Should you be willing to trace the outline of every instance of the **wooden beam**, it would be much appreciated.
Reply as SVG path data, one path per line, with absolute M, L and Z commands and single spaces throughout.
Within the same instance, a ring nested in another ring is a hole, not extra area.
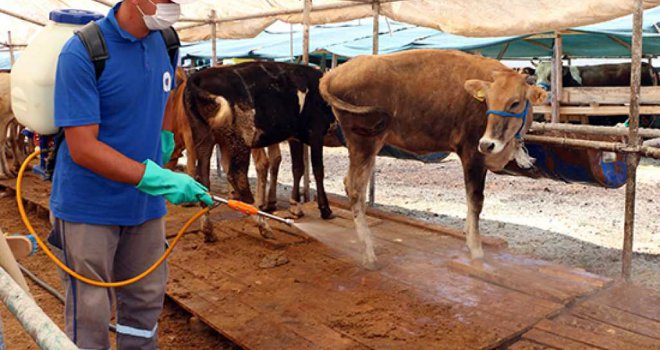
M 542 48 L 546 50 L 552 50 L 552 47 L 542 43 L 536 41 L 528 38 L 525 38 L 524 41 L 528 43 Z
M 533 122 L 529 133 L 535 134 L 539 132 L 552 131 L 567 132 L 579 134 L 613 136 L 626 136 L 629 132 L 627 128 L 623 127 L 600 126 L 568 124 L 564 123 L 545 123 Z M 660 138 L 660 129 L 639 128 L 639 136 L 646 138 Z
M 560 100 L 563 105 L 580 105 L 584 104 L 613 105 L 621 105 L 630 103 L 630 87 L 572 87 L 564 89 Z M 640 90 L 640 104 L 651 105 L 660 105 L 660 86 L 643 86 Z
M 602 116 L 629 115 L 630 111 L 629 107 L 625 106 L 561 106 L 559 110 L 560 115 L 579 115 Z M 639 115 L 649 115 L 660 114 L 660 106 L 639 106 Z M 551 106 L 543 105 L 545 106 L 533 106 L 534 113 L 545 114 L 551 113 Z
M 41 26 L 45 26 L 47 24 L 45 23 L 19 14 L 0 8 L 0 13 L 19 19 L 33 24 Z
M 501 60 L 504 56 L 506 53 L 509 47 L 511 42 L 509 41 L 504 44 L 502 48 L 499 52 L 497 56 L 497 60 Z
M 619 38 L 612 35 L 607 35 L 608 38 L 617 44 L 618 44 L 629 50 L 631 50 L 631 45 Z

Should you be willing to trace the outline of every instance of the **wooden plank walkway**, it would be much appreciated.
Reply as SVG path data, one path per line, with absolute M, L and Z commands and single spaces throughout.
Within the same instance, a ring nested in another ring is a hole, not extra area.
M 369 221 L 375 236 L 376 248 L 382 267 L 379 271 L 365 271 L 359 265 L 361 249 L 348 211 L 337 208 L 338 217 L 330 221 L 321 221 L 314 202 L 304 206 L 306 215 L 300 222 L 316 228 L 311 239 L 290 228 L 273 223 L 277 241 L 264 240 L 258 234 L 253 221 L 221 207 L 214 210 L 215 231 L 220 240 L 211 244 L 204 243 L 200 234 L 186 234 L 169 260 L 170 272 L 168 295 L 181 306 L 236 343 L 247 349 L 658 349 L 660 342 L 660 294 L 631 285 L 614 283 L 609 279 L 580 270 L 508 253 L 499 239 L 488 240 L 484 262 L 472 262 L 457 232 L 371 209 Z M 173 234 L 198 208 L 170 207 L 167 223 L 168 234 Z M 28 177 L 26 181 L 26 199 L 39 207 L 48 206 L 42 185 Z M 333 197 L 333 207 L 345 206 L 338 197 Z M 0 186 L 12 187 L 11 181 L 0 181 Z M 276 260 L 287 263 L 279 266 L 268 263 Z

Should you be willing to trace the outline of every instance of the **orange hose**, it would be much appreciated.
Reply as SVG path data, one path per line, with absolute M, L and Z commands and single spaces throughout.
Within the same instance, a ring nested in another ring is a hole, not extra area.
M 184 224 L 175 237 L 170 246 L 164 253 L 155 263 L 142 273 L 132 278 L 126 280 L 114 282 L 105 282 L 91 279 L 81 275 L 72 270 L 58 259 L 36 233 L 28 219 L 24 208 L 21 194 L 22 190 L 22 182 L 25 170 L 29 162 L 42 152 L 37 148 L 34 153 L 28 156 L 21 166 L 18 174 L 16 186 L 16 198 L 20 215 L 23 222 L 28 230 L 35 238 L 38 244 L 50 259 L 59 267 L 73 277 L 82 282 L 95 286 L 108 288 L 121 287 L 137 282 L 147 276 L 160 266 L 170 254 L 180 239 L 186 231 L 196 220 L 209 211 L 209 208 L 204 208 L 196 213 Z

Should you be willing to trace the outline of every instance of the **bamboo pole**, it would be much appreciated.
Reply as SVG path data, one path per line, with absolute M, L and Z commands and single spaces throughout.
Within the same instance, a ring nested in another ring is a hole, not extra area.
M 551 123 L 558 123 L 560 120 L 560 98 L 562 91 L 562 35 L 555 31 L 554 38 L 554 44 L 552 62 L 551 80 L 552 84 L 551 89 L 552 96 L 551 97 L 551 106 L 552 110 L 551 119 Z
M 310 16 L 313 4 L 312 5 L 312 0 L 304 0 L 303 17 L 303 55 L 302 60 L 304 65 L 309 65 L 309 55 L 310 45 L 309 41 L 310 21 Z M 308 145 L 303 145 L 303 158 L 304 168 L 303 191 L 304 202 L 308 202 L 311 198 L 310 193 L 310 159 L 309 154 L 310 150 Z
M 21 324 L 25 330 L 35 341 L 41 349 L 74 350 L 79 350 L 71 341 L 43 311 L 36 303 L 7 273 L 4 269 L 0 268 L 0 299 Z
M 548 131 L 573 132 L 580 134 L 598 135 L 607 136 L 627 136 L 629 133 L 629 129 L 624 127 L 593 126 L 589 125 L 580 125 L 561 123 L 545 123 L 533 122 L 530 131 L 532 133 Z M 639 136 L 645 138 L 655 138 L 660 137 L 660 130 L 655 129 L 639 128 Z
M 378 0 L 375 0 L 372 4 L 373 18 L 372 49 L 372 55 L 379 55 L 379 26 L 380 4 Z M 376 164 L 374 163 L 371 174 L 369 184 L 368 205 L 373 207 L 375 203 L 375 197 L 376 175 Z M 373 161 L 376 162 L 376 157 Z
M 639 107 L 641 74 L 642 40 L 643 0 L 635 0 L 635 5 L 633 17 L 632 59 L 631 78 L 630 111 L 628 145 L 632 147 L 638 147 L 639 143 Z M 636 178 L 637 168 L 639 161 L 639 155 L 635 154 L 627 156 L 627 177 L 625 203 L 624 239 L 622 257 L 622 275 L 626 280 L 630 280 L 632 268 L 635 205 L 636 189 Z

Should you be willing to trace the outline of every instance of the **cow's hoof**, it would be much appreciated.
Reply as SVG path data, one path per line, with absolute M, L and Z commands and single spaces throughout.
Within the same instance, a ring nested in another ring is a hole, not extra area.
M 201 231 L 203 235 L 205 244 L 206 243 L 212 243 L 217 241 L 217 238 L 214 232 L 214 229 L 213 224 L 208 221 L 203 221 L 201 228 Z
M 277 210 L 277 202 L 272 202 L 267 204 L 269 205 L 266 207 L 266 211 L 270 213 L 275 212 L 273 211 Z
M 259 229 L 259 232 L 261 236 L 265 239 L 275 239 L 275 237 L 271 229 Z
M 304 212 L 297 207 L 291 207 L 289 210 L 289 212 L 292 216 L 295 219 L 299 219 L 305 216 Z
M 363 260 L 362 264 L 365 269 L 371 271 L 376 271 L 380 269 L 381 267 L 377 260 L 376 259 L 372 259 L 374 260 L 365 257 Z
M 484 253 L 482 248 L 480 247 L 476 249 L 470 249 L 471 259 L 474 260 L 480 260 L 484 258 Z
M 275 203 L 269 203 L 266 205 L 262 205 L 260 208 L 261 210 L 266 212 L 271 213 L 277 210 L 277 204 Z
M 209 232 L 203 232 L 204 238 L 204 242 L 207 243 L 213 243 L 217 241 L 217 238 L 213 232 L 207 233 Z
M 321 215 L 322 219 L 327 220 L 328 220 L 332 219 L 336 217 L 333 213 L 329 208 L 323 208 L 325 209 L 321 209 Z

